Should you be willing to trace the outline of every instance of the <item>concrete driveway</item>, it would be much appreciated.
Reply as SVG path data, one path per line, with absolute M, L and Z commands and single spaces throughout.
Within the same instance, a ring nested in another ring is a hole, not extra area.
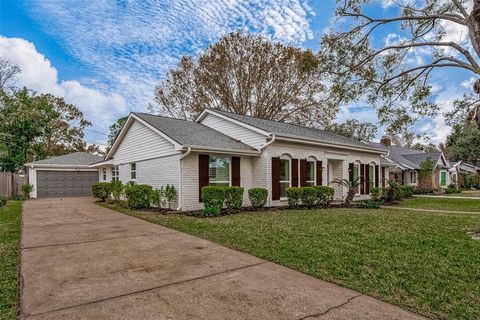
M 89 198 L 28 200 L 24 204 L 21 250 L 21 319 L 283 319 L 421 319 L 411 313 L 361 294 L 317 279 L 275 264 L 218 245 L 205 240 L 150 223 L 100 207 Z

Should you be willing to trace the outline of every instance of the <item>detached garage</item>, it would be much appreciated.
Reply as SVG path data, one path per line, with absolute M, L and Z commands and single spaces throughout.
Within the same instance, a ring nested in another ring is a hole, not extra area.
M 85 152 L 77 152 L 70 154 L 32 162 L 26 164 L 29 176 L 29 183 L 33 184 L 35 190 L 29 195 L 33 198 L 62 197 L 91 196 L 91 185 L 99 181 L 99 174 L 97 170 L 89 167 L 89 165 L 102 160 L 102 157 Z

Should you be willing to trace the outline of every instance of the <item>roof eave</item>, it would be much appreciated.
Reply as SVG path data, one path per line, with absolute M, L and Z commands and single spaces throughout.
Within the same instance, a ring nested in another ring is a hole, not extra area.
M 186 148 L 190 148 L 192 152 L 193 151 L 207 152 L 216 153 L 226 153 L 244 155 L 248 155 L 259 156 L 261 153 L 261 151 L 255 150 L 246 150 L 238 149 L 226 148 L 210 147 L 191 145 L 185 145 L 182 147 Z

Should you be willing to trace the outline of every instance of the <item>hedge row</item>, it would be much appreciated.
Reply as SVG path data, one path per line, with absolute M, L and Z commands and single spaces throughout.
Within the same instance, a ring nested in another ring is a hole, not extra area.
M 313 186 L 311 187 L 295 187 L 287 188 L 286 191 L 288 205 L 291 207 L 296 207 L 303 206 L 307 207 L 322 206 L 326 206 L 330 204 L 333 200 L 334 193 L 334 189 L 330 187 L 324 186 Z
M 241 208 L 243 203 L 244 188 L 237 186 L 228 187 L 214 186 L 207 186 L 202 188 L 202 200 L 204 204 L 204 207 L 202 211 L 205 216 L 218 216 L 224 208 L 228 212 L 232 212 Z M 267 203 L 268 191 L 264 188 L 252 188 L 248 190 L 248 194 L 251 205 L 255 208 L 261 208 Z
M 372 201 L 379 201 L 392 202 L 410 198 L 414 195 L 415 189 L 413 186 L 404 185 L 400 185 L 396 182 L 390 181 L 388 187 L 377 188 L 377 187 L 370 189 Z

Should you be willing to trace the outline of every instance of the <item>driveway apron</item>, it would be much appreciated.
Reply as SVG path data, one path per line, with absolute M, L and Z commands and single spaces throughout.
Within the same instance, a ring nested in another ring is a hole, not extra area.
M 275 264 L 213 243 L 205 240 L 100 207 L 90 198 L 32 199 L 24 203 L 22 227 L 21 260 L 20 319 L 283 319 L 422 319 L 419 316 L 362 294 L 309 276 Z

